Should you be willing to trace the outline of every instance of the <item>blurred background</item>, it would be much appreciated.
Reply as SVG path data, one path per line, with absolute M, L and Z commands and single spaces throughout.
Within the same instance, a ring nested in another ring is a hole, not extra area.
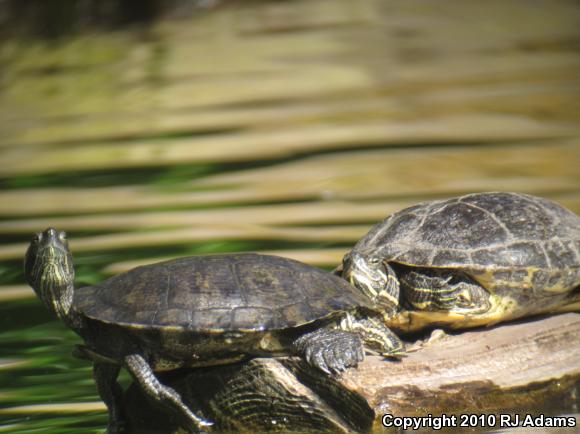
M 479 191 L 508 190 L 544 196 L 580 213 L 580 2 L 573 0 L 439 0 L 291 0 L 279 1 L 103 0 L 0 0 L 0 432 L 94 432 L 104 429 L 107 415 L 97 396 L 89 365 L 70 356 L 71 347 L 80 339 L 50 316 L 23 281 L 21 261 L 32 233 L 51 226 L 68 231 L 79 285 L 91 284 L 135 266 L 178 256 L 236 251 L 259 251 L 290 257 L 331 270 L 347 250 L 378 221 L 393 212 L 420 201 Z

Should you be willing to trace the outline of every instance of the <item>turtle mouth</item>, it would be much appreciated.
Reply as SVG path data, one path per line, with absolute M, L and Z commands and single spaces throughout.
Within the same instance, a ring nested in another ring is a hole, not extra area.
M 360 290 L 367 296 L 373 300 L 377 298 L 378 294 L 379 282 L 370 278 L 367 275 L 360 273 L 353 272 L 348 274 L 347 279 L 350 284 L 354 286 Z
M 41 292 L 45 294 L 52 292 L 54 288 L 62 286 L 63 282 L 67 282 L 74 278 L 74 272 L 72 264 L 72 258 L 69 250 L 65 232 L 56 230 L 48 227 L 45 231 L 37 233 L 33 238 L 25 257 L 25 277 L 28 283 L 36 290 L 42 288 Z
M 353 286 L 360 290 L 365 295 L 375 302 L 386 281 L 387 277 L 381 273 L 379 269 L 372 269 L 365 264 L 358 261 L 347 261 L 343 266 L 343 277 Z

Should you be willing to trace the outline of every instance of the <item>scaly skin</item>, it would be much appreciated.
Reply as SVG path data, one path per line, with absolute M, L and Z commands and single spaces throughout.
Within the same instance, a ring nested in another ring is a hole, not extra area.
M 51 228 L 34 236 L 25 258 L 25 275 L 28 282 L 48 309 L 78 334 L 85 339 L 89 348 L 93 347 L 93 336 L 82 315 L 75 311 L 73 304 L 74 288 L 74 270 L 72 260 L 65 233 Z M 176 392 L 160 383 L 146 360 L 139 354 L 122 354 L 125 348 L 119 347 L 110 351 L 118 356 L 115 365 L 95 361 L 93 370 L 99 394 L 109 409 L 109 418 L 108 433 L 122 432 L 126 426 L 120 402 L 122 401 L 122 391 L 117 381 L 117 375 L 121 366 L 128 370 L 137 383 L 141 385 L 145 394 L 155 401 L 165 403 L 179 415 L 184 422 L 184 427 L 191 432 L 204 432 L 205 427 L 211 426 L 211 423 L 192 413 Z

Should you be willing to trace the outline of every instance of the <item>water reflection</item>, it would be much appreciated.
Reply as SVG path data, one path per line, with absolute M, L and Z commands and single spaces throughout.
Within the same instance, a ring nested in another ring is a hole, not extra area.
M 14 35 L 0 42 L 0 368 L 0 431 L 80 432 L 102 429 L 107 421 L 86 364 L 69 356 L 77 337 L 47 315 L 23 280 L 21 260 L 32 233 L 52 225 L 69 231 L 80 284 L 90 284 L 139 264 L 182 255 L 247 250 L 277 253 L 331 269 L 374 221 L 421 200 L 487 190 L 515 190 L 548 197 L 580 213 L 580 114 L 577 109 L 580 87 L 578 46 L 580 7 L 574 2 L 552 3 L 531 9 L 526 1 L 470 3 L 390 2 L 387 7 L 371 1 L 243 2 L 188 15 L 181 8 L 212 3 L 179 1 L 6 1 L 0 2 L 0 28 Z M 181 20 L 160 19 L 177 14 Z
M 169 15 L 189 16 L 195 9 L 205 8 L 215 5 L 217 1 L 179 0 L 31 0 L 26 1 L 12 0 L 5 0 L 0 3 L 0 28 L 5 36 L 16 36 L 38 37 L 44 39 L 53 39 L 94 30 L 109 30 L 137 24 L 144 25 L 149 25 L 160 19 Z

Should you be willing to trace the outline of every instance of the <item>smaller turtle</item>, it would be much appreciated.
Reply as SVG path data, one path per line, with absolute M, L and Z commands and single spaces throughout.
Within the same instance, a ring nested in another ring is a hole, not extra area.
M 175 391 L 158 380 L 156 372 L 184 367 L 198 367 L 231 363 L 255 356 L 300 355 L 313 366 L 327 373 L 336 373 L 357 365 L 364 357 L 362 342 L 388 356 L 398 356 L 404 353 L 403 343 L 386 326 L 370 301 L 345 281 L 329 273 L 290 259 L 256 254 L 233 254 L 187 257 L 136 268 L 92 286 L 75 289 L 73 263 L 65 233 L 51 228 L 35 235 L 25 256 L 25 277 L 48 309 L 85 340 L 86 346 L 79 349 L 77 353 L 94 361 L 94 375 L 98 391 L 110 411 L 109 432 L 118 432 L 124 429 L 122 398 L 124 394 L 116 380 L 121 367 L 126 369 L 149 398 L 175 412 L 189 431 L 200 431 L 211 424 L 192 412 Z
M 450 328 L 461 328 L 492 324 L 529 315 L 561 311 L 580 310 L 580 217 L 552 201 L 524 194 L 503 192 L 472 194 L 445 200 L 425 202 L 395 213 L 371 229 L 344 258 L 342 268 L 337 271 L 390 315 L 387 324 L 401 331 L 414 331 L 428 326 L 445 325 Z

